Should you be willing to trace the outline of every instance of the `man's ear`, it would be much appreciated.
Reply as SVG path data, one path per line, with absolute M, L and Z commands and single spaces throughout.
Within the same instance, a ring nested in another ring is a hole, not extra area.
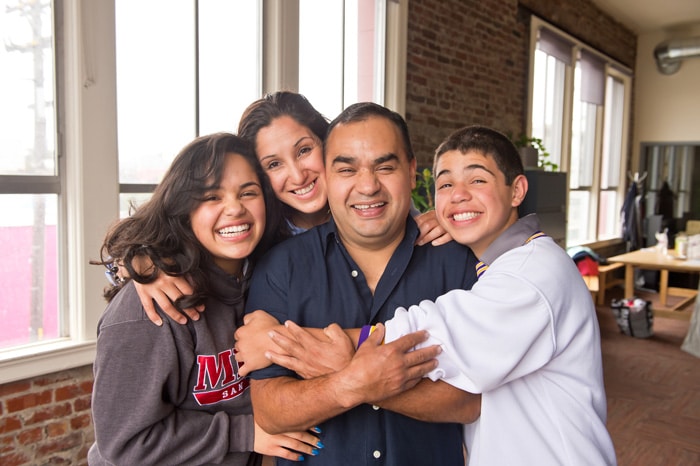
M 522 174 L 517 176 L 514 180 L 512 184 L 512 191 L 513 195 L 512 200 L 512 207 L 518 207 L 524 200 L 528 190 L 528 181 L 525 175 Z
M 415 189 L 416 187 L 417 164 L 417 161 L 415 157 L 409 162 L 409 169 L 411 180 L 411 190 Z

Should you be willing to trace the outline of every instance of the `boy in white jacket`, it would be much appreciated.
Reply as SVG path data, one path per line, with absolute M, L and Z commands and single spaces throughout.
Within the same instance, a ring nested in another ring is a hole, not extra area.
M 432 302 L 426 300 L 407 309 L 399 308 L 394 318 L 386 323 L 386 343 L 416 330 L 428 330 L 430 337 L 422 346 L 438 344 L 444 349 L 438 357 L 439 367 L 428 375 L 434 380 L 441 379 L 465 391 L 482 394 L 480 419 L 464 427 L 465 445 L 469 451 L 469 465 L 611 465 L 616 463 L 614 448 L 605 424 L 606 406 L 598 324 L 592 299 L 573 261 L 551 238 L 540 232 L 535 214 L 518 219 L 518 208 L 527 193 L 527 182 L 517 150 L 505 135 L 484 127 L 467 127 L 454 132 L 437 148 L 434 165 L 437 219 L 455 240 L 470 247 L 483 264 L 478 270 L 479 279 L 471 290 L 453 290 Z

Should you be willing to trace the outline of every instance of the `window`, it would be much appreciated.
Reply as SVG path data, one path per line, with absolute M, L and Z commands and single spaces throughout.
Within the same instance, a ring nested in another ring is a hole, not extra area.
M 537 18 L 532 19 L 532 74 L 530 131 L 532 136 L 541 138 L 551 154 L 552 160 L 567 172 L 569 183 L 567 213 L 567 246 L 610 240 L 620 236 L 619 212 L 623 202 L 627 147 L 631 79 L 629 71 L 614 61 Z
M 3 213 L 0 223 L 1 260 L 0 275 L 0 317 L 4 323 L 0 328 L 0 349 L 61 337 L 66 335 L 58 311 L 58 258 L 57 254 L 59 197 L 61 190 L 56 143 L 53 18 L 51 4 L 44 2 L 36 2 L 24 5 L 12 0 L 1 0 L 0 5 L 0 28 L 4 44 L 0 48 L 0 88 L 2 105 L 0 109 L 0 126 L 5 129 L 0 133 L 0 207 Z
M 355 100 L 369 97 L 402 112 L 404 99 L 406 2 L 375 0 L 333 1 L 316 4 L 335 11 L 329 30 L 344 30 L 324 56 L 312 50 L 321 41 L 300 31 L 304 24 L 325 23 L 310 15 L 319 14 L 307 0 L 210 0 L 89 2 L 0 0 L 0 30 L 3 37 L 0 53 L 1 124 L 0 141 L 0 206 L 4 213 L 0 226 L 3 265 L 0 278 L 0 383 L 92 363 L 97 322 L 106 304 L 100 295 L 107 282 L 101 269 L 88 263 L 97 257 L 105 233 L 111 224 L 127 212 L 128 203 L 146 198 L 178 150 L 196 135 L 219 131 L 235 131 L 242 109 L 265 92 L 286 89 L 326 92 L 308 98 L 330 117 Z M 330 78 L 325 73 L 326 56 L 337 59 L 344 74 Z M 303 56 L 312 57 L 312 64 L 299 64 Z M 319 84 L 308 80 L 313 73 L 322 79 Z
M 697 194 L 693 192 L 692 187 L 697 187 L 700 176 L 697 169 L 697 160 L 700 160 L 700 143 L 674 143 L 652 144 L 648 143 L 643 145 L 641 161 L 641 167 L 647 175 L 645 186 L 647 191 L 645 197 L 644 212 L 648 215 L 665 213 L 662 205 L 663 192 L 670 193 L 673 200 L 673 218 L 687 220 L 698 207 Z M 686 227 L 682 222 L 671 230 L 682 230 Z
M 154 0 L 145 2 L 138 0 L 121 0 L 115 3 L 118 135 L 120 196 L 120 212 L 122 217 L 128 215 L 129 206 L 145 200 L 179 150 L 196 136 L 219 131 L 236 132 L 239 116 L 247 105 L 261 95 L 259 50 L 261 41 L 260 17 L 261 7 L 259 0 L 236 1 L 212 0 L 205 2 Z M 167 14 L 168 21 L 161 20 Z
M 319 111 L 331 119 L 351 103 L 362 101 L 383 102 L 385 21 L 385 1 L 367 0 L 351 0 L 330 2 L 326 0 L 300 0 L 299 49 L 299 91 L 310 99 Z
M 177 152 L 195 136 L 218 131 L 235 131 L 241 114 L 248 104 L 261 96 L 263 5 L 261 0 L 230 1 L 212 0 L 205 2 L 154 0 L 145 3 L 138 0 L 121 0 L 116 3 L 117 96 L 120 196 L 120 216 L 128 215 L 129 206 L 145 200 Z M 368 100 L 383 102 L 384 76 L 385 0 L 300 0 L 279 5 L 285 21 L 282 34 L 297 36 L 284 40 L 284 59 L 288 61 L 297 56 L 298 64 L 283 72 L 284 88 L 297 88 L 322 113 L 331 119 L 350 103 Z M 288 24 L 296 15 L 299 25 Z M 160 21 L 166 11 L 169 21 Z M 298 44 L 297 50 L 290 50 L 290 44 Z M 151 124 L 143 125 L 144 118 Z

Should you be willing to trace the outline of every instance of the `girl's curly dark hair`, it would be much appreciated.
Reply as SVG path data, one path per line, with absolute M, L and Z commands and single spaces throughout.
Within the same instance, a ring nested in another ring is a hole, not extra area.
M 175 305 L 182 309 L 202 303 L 209 293 L 204 266 L 212 262 L 210 255 L 195 236 L 190 223 L 190 214 L 200 203 L 204 194 L 220 183 L 227 154 L 234 153 L 242 156 L 253 168 L 262 185 L 266 211 L 266 224 L 262 239 L 249 259 L 254 261 L 272 246 L 290 235 L 287 225 L 282 216 L 281 207 L 256 157 L 251 143 L 245 139 L 229 133 L 218 133 L 196 138 L 177 155 L 150 199 L 138 208 L 131 216 L 120 221 L 108 232 L 101 248 L 100 260 L 91 263 L 104 265 L 113 270 L 117 265 L 125 270 L 129 278 L 116 280 L 103 292 L 108 301 L 131 279 L 141 283 L 151 283 L 161 271 L 169 275 L 186 276 L 193 285 L 194 293 L 178 300 Z M 149 259 L 153 266 L 145 270 L 134 266 L 134 258 Z

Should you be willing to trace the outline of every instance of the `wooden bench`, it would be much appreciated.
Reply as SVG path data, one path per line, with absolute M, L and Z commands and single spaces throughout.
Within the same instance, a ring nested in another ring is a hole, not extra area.
M 597 305 L 605 305 L 605 291 L 616 285 L 624 285 L 625 282 L 624 277 L 616 276 L 610 273 L 618 269 L 624 269 L 624 264 L 620 263 L 612 263 L 605 265 L 598 265 L 598 276 L 583 276 L 584 281 L 586 282 L 587 286 L 593 297 L 594 301 Z

